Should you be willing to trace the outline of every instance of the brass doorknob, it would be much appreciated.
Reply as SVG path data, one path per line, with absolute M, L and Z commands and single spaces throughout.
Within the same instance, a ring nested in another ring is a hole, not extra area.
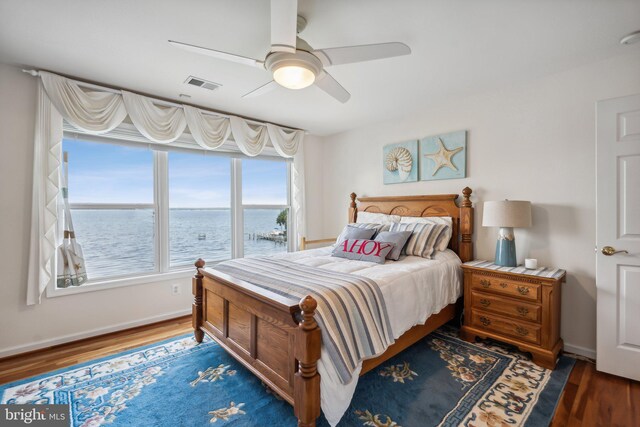
M 606 256 L 611 256 L 618 253 L 627 253 L 628 255 L 628 251 L 626 250 L 617 250 L 614 248 L 610 246 L 604 246 L 601 251 Z

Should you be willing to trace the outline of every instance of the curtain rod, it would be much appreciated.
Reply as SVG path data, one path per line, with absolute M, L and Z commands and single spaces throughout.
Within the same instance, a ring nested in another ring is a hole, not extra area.
M 75 79 L 70 79 L 72 80 L 80 85 L 90 89 L 94 89 L 108 92 L 116 94 L 121 94 L 122 90 L 90 83 Z M 185 105 L 192 105 L 190 104 L 182 104 L 153 97 L 149 97 L 154 99 L 158 104 L 168 106 L 181 108 Z M 205 113 L 221 117 L 230 118 L 230 115 L 218 112 L 208 109 L 203 109 L 200 107 L 196 107 Z M 260 121 L 253 119 L 239 116 L 251 124 L 259 126 L 264 126 L 267 122 Z M 22 72 L 26 73 L 34 77 L 38 77 L 40 74 L 40 70 L 28 69 L 22 69 Z M 302 130 L 305 134 L 309 134 L 306 130 L 288 127 L 286 126 L 278 125 L 280 128 L 292 131 Z M 149 96 L 137 93 L 142 96 Z M 137 92 L 127 91 L 130 92 L 135 93 Z

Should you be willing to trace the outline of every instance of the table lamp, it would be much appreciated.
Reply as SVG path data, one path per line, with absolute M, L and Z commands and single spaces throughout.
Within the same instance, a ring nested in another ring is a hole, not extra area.
M 499 235 L 496 246 L 495 260 L 494 263 L 501 266 L 513 267 L 517 266 L 515 240 L 513 228 L 522 228 L 532 226 L 531 213 L 531 203 L 528 201 L 519 201 L 505 200 L 503 201 L 489 201 L 484 203 L 483 216 L 483 220 L 482 225 L 489 227 L 500 227 Z

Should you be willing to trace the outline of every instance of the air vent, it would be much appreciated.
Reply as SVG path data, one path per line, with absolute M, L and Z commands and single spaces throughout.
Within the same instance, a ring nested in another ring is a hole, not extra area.
M 204 79 L 195 77 L 193 76 L 189 76 L 185 81 L 185 83 L 191 85 L 203 88 L 212 91 L 217 89 L 223 85 L 214 82 L 208 81 Z

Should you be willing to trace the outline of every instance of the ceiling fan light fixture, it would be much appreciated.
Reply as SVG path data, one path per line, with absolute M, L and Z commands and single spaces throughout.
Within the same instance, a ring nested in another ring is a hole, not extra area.
M 286 65 L 278 68 L 273 71 L 273 78 L 280 85 L 290 89 L 303 89 L 313 84 L 315 80 L 315 73 L 310 69 L 306 67 L 298 65 Z
M 296 53 L 278 52 L 271 53 L 266 59 L 265 64 L 265 68 L 273 74 L 273 79 L 280 85 L 286 88 L 295 90 L 305 88 L 313 84 L 322 70 L 322 64 L 318 58 L 308 52 L 302 51 L 296 51 Z

